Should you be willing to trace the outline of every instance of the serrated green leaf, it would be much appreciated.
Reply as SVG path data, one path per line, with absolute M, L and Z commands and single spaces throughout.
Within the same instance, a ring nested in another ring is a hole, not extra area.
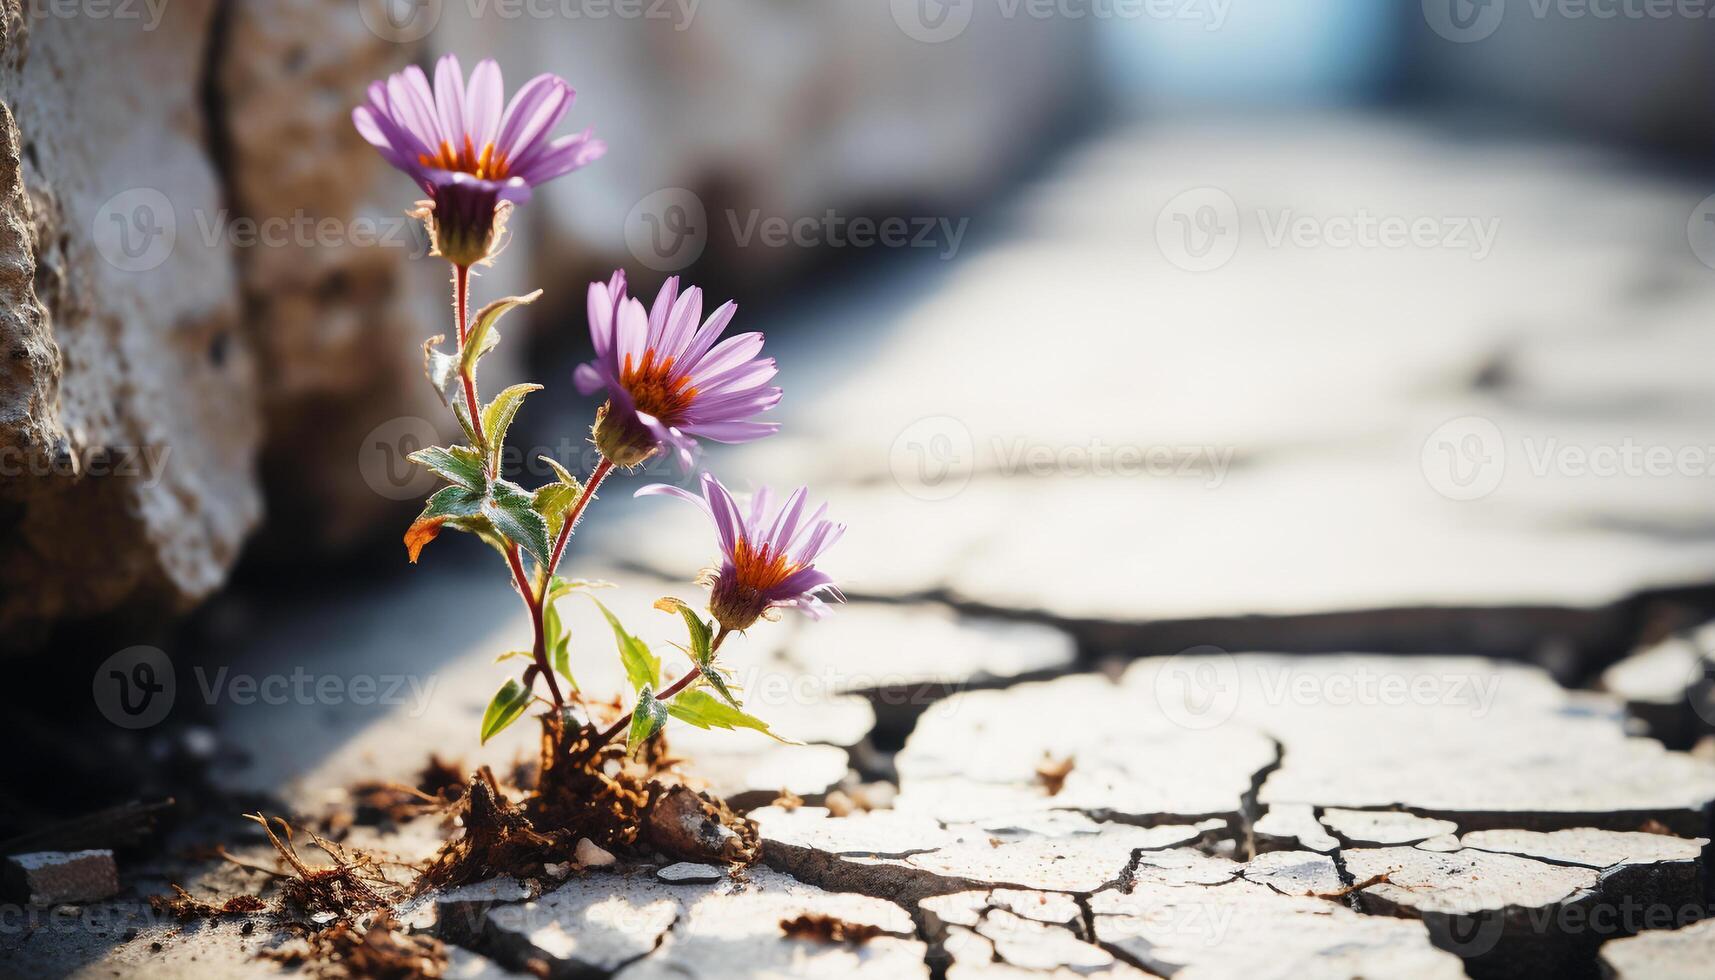
M 526 396 L 532 392 L 542 390 L 542 386 L 537 384 L 517 384 L 509 387 L 500 393 L 482 412 L 483 429 L 489 452 L 491 468 L 498 470 L 499 456 L 504 447 L 506 435 Z
M 640 639 L 628 633 L 615 615 L 602 603 L 592 597 L 592 601 L 600 608 L 614 632 L 620 655 L 627 677 L 634 689 L 640 691 L 658 686 L 660 682 L 660 661 Z
M 548 527 L 549 537 L 557 539 L 563 527 L 567 514 L 577 501 L 580 495 L 579 488 L 561 483 L 550 483 L 539 488 L 534 492 L 532 506 L 543 518 Z
M 456 486 L 448 486 L 431 496 L 425 509 L 409 527 L 404 539 L 412 563 L 417 563 L 423 548 L 437 537 L 442 527 L 449 523 L 459 530 L 462 519 L 479 516 L 482 500 L 481 493 Z
M 470 491 L 481 493 L 486 485 L 486 476 L 481 455 L 467 446 L 449 447 L 428 447 L 412 453 L 406 458 L 429 469 L 450 483 Z
M 540 454 L 538 458 L 552 468 L 559 482 L 571 486 L 578 487 L 581 491 L 582 483 L 561 464 L 550 456 Z
M 655 602 L 654 608 L 669 613 L 679 613 L 687 625 L 691 645 L 688 652 L 697 666 L 701 667 L 711 662 L 713 657 L 712 642 L 713 635 L 710 627 L 690 605 L 679 599 L 671 597 L 665 597 Z
M 633 709 L 631 724 L 627 736 L 627 755 L 635 756 L 644 744 L 665 726 L 670 709 L 652 695 L 652 687 L 646 685 L 639 691 L 637 702 Z
M 499 334 L 495 328 L 502 315 L 519 306 L 532 303 L 542 295 L 542 289 L 523 296 L 507 297 L 487 304 L 479 310 L 467 335 L 458 370 L 474 372 L 480 358 L 494 348 L 499 343 Z
M 523 715 L 531 700 L 530 692 L 516 679 L 508 679 L 495 695 L 485 711 L 481 726 L 481 742 L 485 743 Z
M 546 524 L 533 508 L 531 494 L 506 480 L 495 480 L 490 486 L 482 507 L 482 515 L 487 518 L 497 532 L 529 553 L 539 562 L 545 563 L 551 548 Z
M 692 688 L 680 693 L 668 706 L 668 712 L 671 716 L 703 729 L 735 730 L 741 728 L 757 731 L 785 744 L 800 744 L 784 738 L 772 732 L 768 724 L 721 700 L 698 688 Z

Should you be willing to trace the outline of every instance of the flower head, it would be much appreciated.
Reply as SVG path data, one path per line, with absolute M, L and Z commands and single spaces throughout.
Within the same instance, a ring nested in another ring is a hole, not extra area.
M 605 144 L 585 132 L 551 139 L 549 133 L 570 108 L 576 94 L 563 78 L 541 73 L 524 85 L 504 108 L 501 70 L 491 58 L 477 63 L 467 85 L 456 57 L 448 54 L 437 62 L 433 87 L 420 67 L 412 66 L 368 87 L 368 103 L 352 110 L 356 129 L 388 162 L 411 177 L 429 194 L 437 249 L 455 263 L 467 266 L 488 256 L 497 230 L 496 213 L 503 203 L 527 201 L 533 187 L 593 162 L 605 153 Z
M 845 600 L 830 578 L 813 566 L 817 558 L 843 536 L 846 526 L 824 519 L 826 504 L 805 519 L 806 488 L 796 489 L 776 512 L 772 508 L 773 495 L 765 486 L 753 496 L 748 511 L 740 507 L 728 490 L 709 473 L 701 476 L 702 497 L 672 486 L 657 484 L 642 488 L 636 495 L 663 494 L 685 499 L 701 507 L 715 523 L 723 555 L 721 565 L 705 583 L 711 587 L 710 610 L 724 630 L 745 630 L 774 607 L 795 607 L 811 617 L 819 618 L 827 612 L 823 596 L 838 602 Z
M 753 417 L 777 405 L 782 391 L 766 383 L 777 373 L 773 358 L 758 358 L 765 339 L 761 333 L 739 334 L 716 344 L 737 311 L 730 301 L 702 320 L 703 295 L 695 286 L 681 293 L 677 276 L 666 281 L 648 313 L 640 302 L 627 296 L 624 274 L 616 272 L 611 281 L 590 286 L 588 310 L 595 360 L 578 367 L 573 379 L 586 396 L 605 389 L 608 397 L 595 426 L 596 444 L 605 456 L 620 466 L 636 466 L 657 452 L 672 452 L 688 470 L 699 437 L 726 443 L 742 443 L 766 437 L 779 429 L 777 423 L 755 421 Z

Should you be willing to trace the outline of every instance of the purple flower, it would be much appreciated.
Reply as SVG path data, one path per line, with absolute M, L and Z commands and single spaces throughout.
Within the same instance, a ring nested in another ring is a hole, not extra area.
M 716 343 L 736 313 L 737 305 L 729 301 L 703 320 L 703 292 L 694 286 L 680 294 L 678 277 L 668 279 L 647 314 L 639 301 L 628 297 L 623 273 L 617 272 L 607 284 L 593 283 L 589 289 L 588 312 L 595 359 L 577 368 L 573 379 L 586 396 L 605 389 L 609 398 L 599 413 L 594 433 L 598 447 L 609 460 L 623 467 L 636 466 L 658 451 L 676 453 L 681 464 L 689 469 L 698 437 L 725 443 L 742 443 L 768 436 L 778 430 L 778 423 L 754 421 L 752 417 L 777 405 L 782 391 L 766 383 L 777 373 L 773 358 L 758 358 L 765 339 L 761 333 L 745 333 Z
M 466 84 L 457 58 L 449 53 L 437 62 L 433 88 L 422 70 L 414 65 L 368 87 L 369 104 L 353 109 L 352 117 L 358 132 L 392 164 L 414 180 L 431 196 L 437 248 L 454 263 L 467 266 L 488 256 L 496 228 L 495 212 L 502 202 L 526 202 L 533 187 L 595 161 L 605 153 L 605 145 L 586 132 L 549 139 L 549 133 L 570 108 L 576 94 L 562 78 L 546 73 L 531 79 L 503 109 L 503 85 L 500 67 L 490 58 L 478 63 Z
M 779 510 L 771 515 L 772 494 L 766 486 L 755 494 L 746 513 L 717 479 L 706 472 L 701 477 L 702 497 L 670 485 L 654 484 L 643 488 L 635 495 L 664 494 L 688 500 L 708 513 L 716 526 L 723 555 L 721 567 L 702 583 L 711 587 L 710 609 L 724 630 L 746 630 L 773 607 L 794 607 L 815 619 L 827 613 L 822 595 L 837 602 L 845 600 L 830 577 L 815 568 L 813 563 L 844 534 L 847 526 L 824 519 L 826 504 L 804 519 L 806 488 L 796 489 Z

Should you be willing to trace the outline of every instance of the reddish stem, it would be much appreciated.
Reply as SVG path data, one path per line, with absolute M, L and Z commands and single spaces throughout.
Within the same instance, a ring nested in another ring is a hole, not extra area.
M 555 674 L 547 660 L 541 596 L 535 591 L 523 566 L 521 548 L 513 543 L 506 555 L 515 584 L 524 602 L 532 622 L 534 635 L 533 656 L 535 667 L 545 679 L 556 708 L 565 705 Z M 469 270 L 467 266 L 454 265 L 454 302 L 458 344 L 462 365 L 462 353 L 469 333 L 468 322 Z M 479 444 L 485 442 L 473 372 L 461 368 L 461 379 L 474 436 Z M 487 453 L 489 461 L 485 466 L 491 479 L 499 475 L 494 469 L 500 453 Z
M 612 461 L 604 456 L 593 471 L 582 493 L 567 514 L 546 568 L 546 575 L 551 577 L 557 569 L 563 553 L 576 526 L 588 504 L 594 497 L 597 490 L 615 467 Z

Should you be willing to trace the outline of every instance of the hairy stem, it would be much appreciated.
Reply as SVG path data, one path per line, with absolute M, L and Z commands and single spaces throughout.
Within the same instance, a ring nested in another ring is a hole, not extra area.
M 628 712 L 599 734 L 585 750 L 585 754 L 593 754 L 610 741 L 629 724 L 633 716 L 633 712 Z M 692 669 L 655 697 L 659 701 L 668 701 L 702 676 L 701 671 Z M 712 658 L 731 631 L 723 625 L 716 635 L 711 645 L 710 654 Z
M 515 585 L 524 602 L 534 628 L 533 659 L 538 672 L 544 677 L 556 708 L 563 707 L 564 701 L 554 672 L 547 661 L 543 620 L 542 595 L 532 585 L 523 565 L 521 548 L 514 542 L 506 554 Z M 469 333 L 469 270 L 468 266 L 454 265 L 454 306 L 459 350 L 462 354 Z M 479 445 L 485 442 L 473 370 L 460 369 L 461 381 L 474 435 Z M 499 452 L 486 453 L 489 479 L 497 477 L 496 469 Z
M 556 571 L 565 549 L 574 530 L 588 504 L 594 497 L 597 490 L 615 467 L 612 461 L 603 457 L 591 474 L 582 494 L 567 513 L 563 524 L 547 565 L 544 578 L 551 577 Z

